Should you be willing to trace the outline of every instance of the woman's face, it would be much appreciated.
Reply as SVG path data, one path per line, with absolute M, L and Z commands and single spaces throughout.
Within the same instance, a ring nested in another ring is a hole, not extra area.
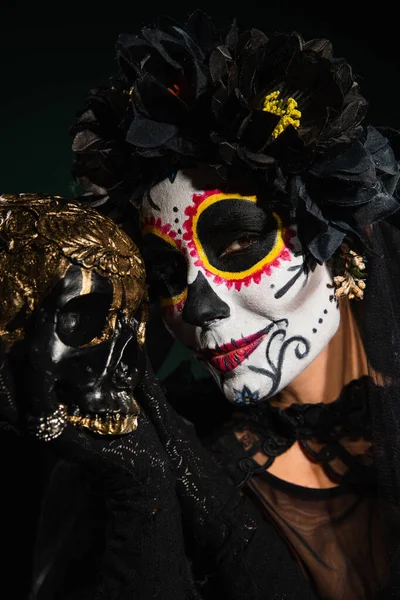
M 142 208 L 142 227 L 145 243 L 144 255 L 152 291 L 159 297 L 166 326 L 173 336 L 190 349 L 214 377 L 227 399 L 238 404 L 254 403 L 272 396 L 287 385 L 306 368 L 328 343 L 336 331 L 339 323 L 339 312 L 334 295 L 331 275 L 326 265 L 317 265 L 311 269 L 307 267 L 295 226 L 285 226 L 278 212 L 268 213 L 260 207 L 257 197 L 223 192 L 212 171 L 205 168 L 179 171 L 173 181 L 166 179 L 152 189 Z

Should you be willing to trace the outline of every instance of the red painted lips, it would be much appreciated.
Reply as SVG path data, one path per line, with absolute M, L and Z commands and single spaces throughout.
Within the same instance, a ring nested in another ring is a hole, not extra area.
M 240 338 L 239 340 L 233 340 L 229 343 L 218 346 L 214 349 L 206 349 L 201 352 L 201 356 L 215 368 L 220 371 L 225 372 L 231 371 L 241 364 L 244 360 L 248 358 L 260 344 L 266 334 L 265 328 L 262 330 L 249 336 Z

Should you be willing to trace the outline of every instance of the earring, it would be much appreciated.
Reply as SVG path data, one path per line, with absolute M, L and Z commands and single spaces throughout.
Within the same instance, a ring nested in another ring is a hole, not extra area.
M 366 264 L 366 258 L 350 249 L 346 243 L 342 243 L 336 256 L 333 263 L 335 276 L 333 278 L 336 288 L 335 293 L 337 298 L 346 297 L 350 299 L 363 299 L 366 282 L 367 273 L 365 272 Z

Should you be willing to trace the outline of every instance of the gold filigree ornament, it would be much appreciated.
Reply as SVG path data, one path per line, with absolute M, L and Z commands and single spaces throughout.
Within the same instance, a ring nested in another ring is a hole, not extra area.
M 366 266 L 366 258 L 352 250 L 346 243 L 342 243 L 338 253 L 334 260 L 334 271 L 338 274 L 333 277 L 334 283 L 336 287 L 335 293 L 337 298 L 346 297 L 359 300 L 363 299 L 366 286 L 366 281 L 367 273 L 365 272 Z
M 290 125 L 296 128 L 300 127 L 300 120 L 302 115 L 298 108 L 298 103 L 294 98 L 290 97 L 285 100 L 279 98 L 281 92 L 277 90 L 265 96 L 262 110 L 281 117 L 278 123 L 271 134 L 273 138 L 277 138 Z
M 2 194 L 0 199 L 0 336 L 7 352 L 18 341 L 23 339 L 25 322 L 72 265 L 79 265 L 83 270 L 83 281 L 81 295 L 87 292 L 85 285 L 90 280 L 92 271 L 111 281 L 113 290 L 112 302 L 102 334 L 81 347 L 91 347 L 109 339 L 115 329 L 118 312 L 123 314 L 128 323 L 140 310 L 140 322 L 137 334 L 138 346 L 144 345 L 147 319 L 147 293 L 143 260 L 134 242 L 110 219 L 92 209 L 61 197 L 36 194 Z M 136 428 L 138 411 L 131 422 L 122 422 L 113 415 L 102 424 L 99 420 L 87 423 L 100 433 L 109 433 L 129 427 Z

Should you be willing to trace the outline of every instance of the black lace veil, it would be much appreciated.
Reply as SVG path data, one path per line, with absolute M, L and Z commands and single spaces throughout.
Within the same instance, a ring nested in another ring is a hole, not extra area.
M 368 233 L 372 251 L 368 258 L 368 290 L 363 301 L 354 305 L 353 310 L 357 320 L 368 358 L 371 379 L 376 383 L 370 398 L 374 452 L 383 506 L 383 515 L 390 524 L 391 517 L 398 519 L 398 513 L 395 509 L 399 506 L 400 498 L 400 380 L 400 231 L 393 219 L 374 225 Z

